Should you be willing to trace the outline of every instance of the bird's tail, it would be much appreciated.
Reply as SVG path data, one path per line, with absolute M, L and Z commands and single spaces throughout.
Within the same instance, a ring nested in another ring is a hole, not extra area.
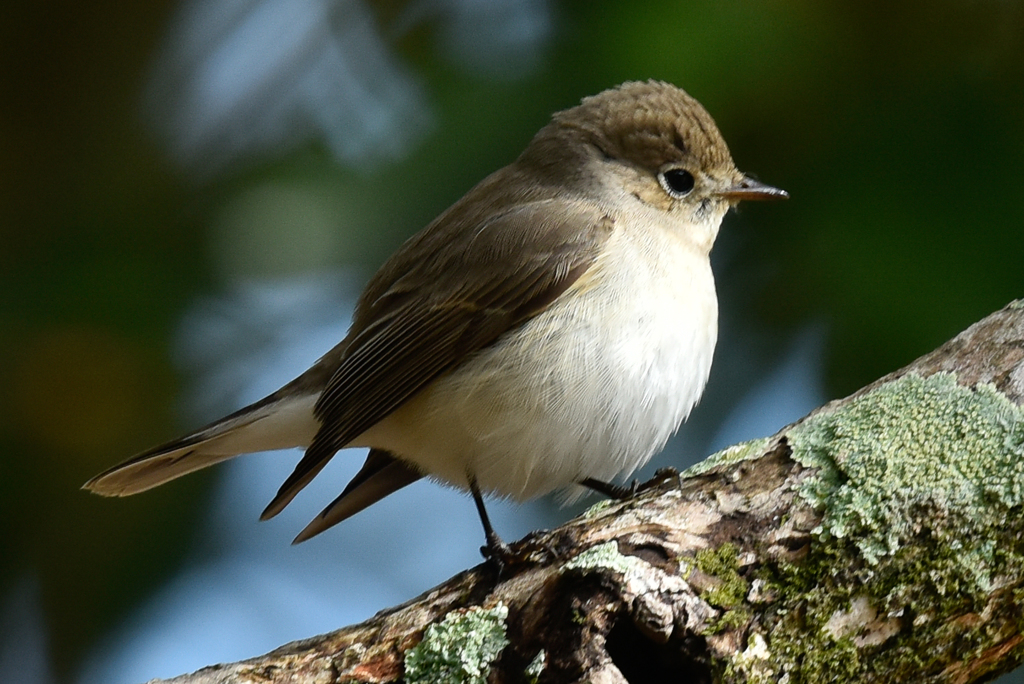
M 276 393 L 262 400 L 181 438 L 141 453 L 89 480 L 83 488 L 104 496 L 127 496 L 144 491 L 184 475 L 245 453 L 308 446 L 320 425 L 312 413 L 318 393 L 284 396 Z

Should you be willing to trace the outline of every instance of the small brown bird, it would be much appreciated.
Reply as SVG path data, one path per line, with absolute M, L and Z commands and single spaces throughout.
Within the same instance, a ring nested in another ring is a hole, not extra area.
M 709 375 L 717 334 L 717 302 L 709 255 L 725 213 L 739 201 L 786 198 L 786 193 L 740 174 L 712 118 L 697 101 L 672 84 L 651 81 L 625 83 L 556 114 L 512 164 L 490 175 L 399 249 L 372 278 L 358 303 L 349 334 L 302 375 L 267 397 L 182 438 L 147 451 L 91 479 L 84 488 L 109 497 L 134 494 L 243 453 L 304 446 L 305 454 L 263 513 L 262 520 L 277 515 L 341 448 L 370 447 L 366 462 L 344 491 L 295 538 L 304 541 L 423 476 L 472 492 L 484 526 L 490 555 L 500 557 L 505 549 L 487 519 L 482 492 L 522 500 L 580 484 L 607 492 L 616 489 L 605 482 L 640 467 L 662 448 L 700 398 Z

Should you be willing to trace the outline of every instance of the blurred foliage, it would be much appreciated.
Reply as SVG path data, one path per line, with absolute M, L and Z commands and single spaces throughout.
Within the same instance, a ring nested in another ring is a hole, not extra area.
M 174 406 L 181 384 L 170 362 L 169 340 L 186 305 L 223 279 L 213 256 L 221 237 L 211 228 L 228 204 L 248 189 L 275 181 L 304 185 L 336 200 L 352 232 L 338 244 L 336 259 L 370 273 L 394 248 L 486 174 L 512 159 L 553 111 L 626 79 L 659 78 L 677 83 L 703 102 L 717 120 L 740 168 L 792 193 L 788 204 L 750 208 L 729 219 L 716 253 L 727 333 L 762 341 L 770 351 L 808 322 L 824 322 L 828 331 L 827 368 L 830 391 L 839 396 L 913 359 L 1015 297 L 1024 296 L 1024 64 L 1024 3 L 998 0 L 828 3 L 652 0 L 642 3 L 568 1 L 555 5 L 556 37 L 535 71 L 520 79 L 486 78 L 454 63 L 435 46 L 437 27 L 428 23 L 396 35 L 393 48 L 426 87 L 435 125 L 407 158 L 366 169 L 343 169 L 313 145 L 201 185 L 175 171 L 139 120 L 140 93 L 174 3 L 39 3 L 16 0 L 6 5 L 0 25 L 0 342 L 0 438 L 3 444 L 0 519 L 5 520 L 0 585 L 4 590 L 28 572 L 40 575 L 57 675 L 68 676 L 98 635 L 184 561 L 210 479 L 199 476 L 126 501 L 103 501 L 81 493 L 78 486 L 97 471 L 176 432 Z M 724 408 L 747 380 L 724 369 L 712 376 L 712 404 Z M 393 1 L 372 3 L 386 35 L 408 5 Z M 715 377 L 732 377 L 716 390 Z

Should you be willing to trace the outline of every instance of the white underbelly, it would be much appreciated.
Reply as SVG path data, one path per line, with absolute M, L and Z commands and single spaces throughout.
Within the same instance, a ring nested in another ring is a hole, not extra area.
M 438 379 L 363 436 L 358 443 L 389 450 L 441 480 L 464 488 L 471 473 L 482 489 L 521 501 L 574 483 L 586 477 L 608 480 L 637 468 L 659 451 L 698 401 L 708 377 L 717 334 L 717 302 L 708 259 L 673 241 L 656 245 L 657 258 L 650 258 L 651 246 L 624 240 L 548 309 Z

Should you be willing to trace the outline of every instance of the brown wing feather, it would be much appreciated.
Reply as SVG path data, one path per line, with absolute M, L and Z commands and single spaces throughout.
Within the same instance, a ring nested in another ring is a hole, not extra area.
M 550 199 L 524 204 L 481 223 L 462 228 L 464 247 L 449 243 L 444 254 L 429 254 L 411 262 L 403 249 L 391 261 L 407 264 L 409 270 L 399 273 L 388 289 L 372 283 L 358 313 L 345 355 L 316 404 L 316 414 L 322 425 L 308 450 L 262 515 L 263 520 L 276 515 L 326 464 L 334 454 L 471 353 L 493 343 L 499 336 L 540 312 L 575 282 L 594 263 L 612 226 L 612 219 L 588 203 Z M 389 262 L 381 271 L 395 273 L 395 265 Z

